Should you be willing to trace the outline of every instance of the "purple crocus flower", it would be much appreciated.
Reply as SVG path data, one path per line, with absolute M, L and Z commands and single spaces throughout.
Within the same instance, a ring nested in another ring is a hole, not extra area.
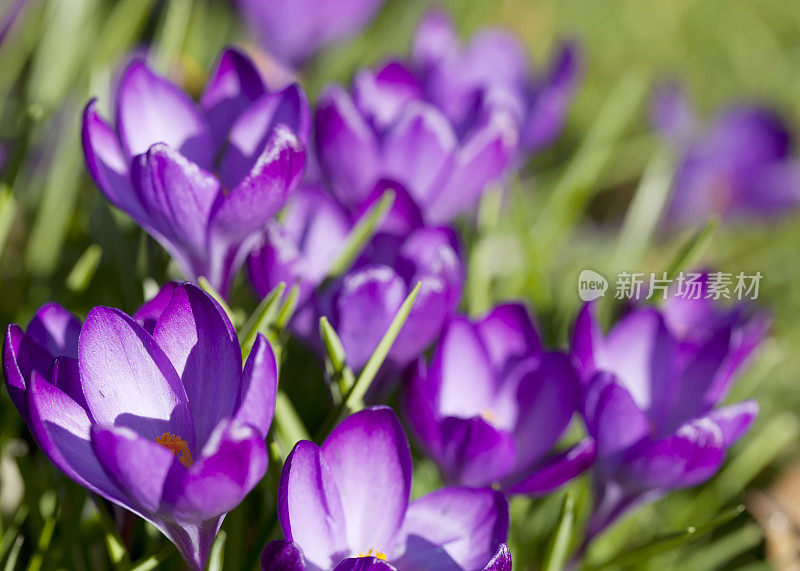
M 552 456 L 551 449 L 568 427 L 579 403 L 580 387 L 575 371 L 565 353 L 545 353 L 525 307 L 520 304 L 499 305 L 482 319 L 473 322 L 463 317 L 456 317 L 447 325 L 429 367 L 422 360 L 410 381 L 406 395 L 407 415 L 420 443 L 437 463 L 448 481 L 471 486 L 482 486 L 500 483 L 501 489 L 513 494 L 541 494 L 551 491 L 583 472 L 594 460 L 595 446 L 590 438 L 561 454 Z
M 249 273 L 259 295 L 264 296 L 281 281 L 300 284 L 301 305 L 292 324 L 296 333 L 313 343 L 318 337 L 317 323 L 320 316 L 326 315 L 340 336 L 350 366 L 356 369 L 362 368 L 376 348 L 404 300 L 417 283 L 422 284 L 414 305 L 388 356 L 388 367 L 402 367 L 410 363 L 431 344 L 444 323 L 457 306 L 462 291 L 463 275 L 459 244 L 453 231 L 444 227 L 425 227 L 416 204 L 402 186 L 392 181 L 384 180 L 379 183 L 367 199 L 353 212 L 348 212 L 320 187 L 312 185 L 302 188 L 289 201 L 283 224 L 271 227 L 263 246 L 249 258 Z M 396 194 L 395 202 L 378 232 L 349 271 L 320 292 L 316 292 L 341 249 L 351 227 L 390 187 Z
M 581 77 L 581 55 L 578 45 L 572 41 L 562 43 L 547 72 L 535 77 L 531 76 L 527 49 L 518 38 L 502 29 L 487 28 L 475 35 L 467 46 L 462 46 L 449 18 L 442 12 L 432 11 L 420 23 L 414 40 L 413 60 L 421 79 L 426 98 L 443 111 L 455 125 L 463 126 L 473 121 L 477 111 L 487 106 L 504 107 L 512 110 L 519 123 L 521 136 L 520 147 L 526 152 L 534 152 L 551 143 L 560 133 Z
M 734 319 L 708 319 L 696 334 L 690 330 L 674 330 L 674 324 L 685 321 L 686 312 L 674 305 L 664 313 L 652 308 L 634 309 L 604 335 L 595 315 L 593 302 L 583 306 L 576 323 L 572 347 L 573 358 L 580 371 L 584 389 L 583 411 L 589 432 L 597 442 L 597 459 L 594 470 L 596 502 L 595 512 L 589 524 L 589 538 L 598 534 L 629 508 L 659 498 L 670 490 L 697 485 L 715 474 L 724 460 L 726 450 L 747 431 L 757 415 L 759 405 L 751 400 L 719 408 L 735 374 L 763 334 L 764 327 Z M 693 307 L 702 315 L 708 302 L 700 302 Z
M 388 407 L 381 406 L 366 409 L 351 416 L 334 429 L 321 446 L 308 441 L 298 442 L 285 462 L 278 493 L 278 516 L 285 540 L 269 544 L 261 558 L 264 571 L 291 570 L 459 570 L 510 570 L 510 555 L 505 544 L 508 530 L 508 504 L 502 493 L 486 488 L 445 487 L 410 502 L 412 460 L 407 439 L 394 412 Z
M 732 220 L 772 217 L 793 209 L 800 203 L 800 166 L 792 154 L 793 138 L 784 121 L 771 109 L 757 104 L 745 103 L 729 107 L 708 126 L 703 126 L 695 114 L 684 92 L 678 86 L 670 85 L 658 90 L 654 98 L 652 116 L 654 126 L 676 149 L 681 157 L 673 187 L 668 220 L 675 224 L 693 224 L 704 221 L 715 213 Z
M 351 36 L 367 25 L 383 4 L 384 0 L 238 0 L 236 1 L 264 49 L 283 63 L 296 67 L 302 65 L 322 47 Z
M 108 200 L 128 214 L 167 249 L 187 278 L 205 277 L 223 294 L 273 216 L 282 208 L 287 196 L 301 180 L 305 159 L 302 143 L 310 131 L 305 93 L 295 84 L 275 93 L 268 91 L 249 58 L 230 48 L 222 54 L 198 105 L 175 84 L 153 73 L 142 60 L 134 60 L 123 73 L 116 92 L 115 129 L 99 115 L 95 99 L 88 104 L 83 118 L 83 145 L 88 170 Z
M 403 184 L 420 208 L 426 222 L 430 224 L 446 223 L 474 206 L 486 187 L 503 179 L 514 161 L 519 135 L 518 128 L 511 113 L 505 109 L 487 109 L 464 133 L 459 133 L 444 113 L 425 99 L 420 80 L 401 62 L 391 62 L 377 71 L 365 70 L 356 75 L 352 95 L 339 85 L 330 86 L 321 94 L 316 113 L 316 146 L 321 169 L 337 199 L 348 208 L 355 208 L 365 200 L 381 178 L 390 178 Z
M 264 440 L 273 418 L 277 376 L 275 357 L 267 340 L 259 336 L 243 369 L 238 337 L 223 310 L 207 294 L 192 284 L 172 284 L 142 310 L 141 324 L 117 309 L 97 307 L 90 311 L 83 326 L 73 315 L 55 304 L 46 305 L 36 314 L 25 333 L 18 325 L 10 325 L 6 333 L 3 364 L 9 393 L 43 451 L 64 473 L 84 487 L 150 521 L 172 541 L 192 568 L 202 569 L 225 514 L 237 506 L 262 477 L 268 464 Z

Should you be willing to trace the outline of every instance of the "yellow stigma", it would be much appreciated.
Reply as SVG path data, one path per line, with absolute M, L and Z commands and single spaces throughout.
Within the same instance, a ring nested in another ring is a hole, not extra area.
M 366 553 L 360 553 L 357 557 L 374 557 L 380 560 L 386 560 L 386 554 L 377 549 L 370 548 Z
M 497 419 L 497 418 L 493 412 L 489 409 L 483 409 L 485 410 L 481 411 L 480 416 L 485 420 L 490 423 L 494 423 Z
M 192 466 L 193 462 L 187 443 L 178 436 L 168 432 L 157 438 L 156 437 L 155 442 L 171 451 L 179 460 L 184 466 L 188 467 Z

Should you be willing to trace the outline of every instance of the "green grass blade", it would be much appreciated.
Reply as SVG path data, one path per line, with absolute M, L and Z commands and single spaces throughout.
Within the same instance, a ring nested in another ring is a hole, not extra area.
M 83 292 L 87 288 L 93 277 L 102 258 L 102 248 L 97 244 L 91 244 L 84 252 L 78 260 L 66 278 L 66 284 L 69 290 L 75 292 Z
M 688 239 L 680 249 L 668 267 L 667 273 L 670 280 L 674 279 L 681 270 L 691 269 L 700 258 L 709 245 L 716 229 L 719 224 L 719 216 L 712 217 Z
M 169 543 L 163 546 L 159 551 L 141 560 L 133 565 L 131 571 L 150 571 L 157 568 L 172 555 L 176 553 L 176 550 L 173 544 Z
M 542 569 L 544 571 L 559 571 L 565 568 L 565 566 L 572 537 L 575 520 L 575 503 L 573 494 L 569 490 L 565 496 L 557 527 L 547 551 Z
M 204 276 L 200 276 L 198 279 L 198 285 L 216 301 L 223 309 L 234 326 L 235 328 L 237 320 L 234 313 L 222 296 L 216 290 Z
M 270 325 L 274 322 L 280 308 L 280 304 L 286 287 L 285 283 L 281 282 L 261 301 L 256 309 L 242 328 L 239 333 L 239 338 L 242 349 L 243 359 L 249 355 L 258 333 L 262 333 L 269 338 Z
M 218 531 L 218 533 L 213 545 L 212 546 L 207 567 L 208 571 L 223 571 L 224 556 L 225 546 L 227 538 L 227 534 L 224 530 Z

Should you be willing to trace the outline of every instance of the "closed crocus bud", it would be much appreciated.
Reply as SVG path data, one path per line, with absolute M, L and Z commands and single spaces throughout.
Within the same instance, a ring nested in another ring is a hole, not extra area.
M 696 338 L 672 329 L 678 318 L 674 308 L 662 313 L 652 308 L 635 309 L 604 335 L 591 302 L 583 307 L 576 322 L 572 345 L 573 360 L 578 367 L 584 387 L 583 412 L 589 432 L 597 443 L 597 460 L 594 472 L 596 505 L 588 532 L 590 538 L 602 531 L 630 507 L 656 499 L 671 490 L 700 484 L 715 474 L 724 461 L 726 450 L 747 431 L 757 415 L 758 405 L 753 400 L 722 407 L 717 406 L 725 395 L 734 375 L 755 346 L 763 331 L 755 334 L 750 323 L 707 321 L 704 333 Z
M 230 48 L 222 54 L 198 104 L 173 83 L 151 71 L 142 60 L 134 60 L 123 73 L 117 88 L 114 127 L 100 116 L 96 99 L 87 104 L 83 120 L 83 146 L 88 170 L 108 200 L 128 214 L 167 249 L 185 276 L 194 279 L 204 275 L 223 296 L 252 248 L 302 177 L 305 161 L 303 145 L 309 132 L 308 106 L 303 91 L 293 84 L 278 92 L 269 92 L 248 57 Z
M 269 543 L 261 560 L 264 571 L 295 570 L 431 571 L 440 569 L 502 571 L 510 568 L 511 556 L 505 543 L 508 531 L 508 504 L 502 493 L 486 488 L 445 487 L 410 502 L 412 463 L 408 442 L 396 416 L 390 408 L 382 406 L 365 409 L 349 417 L 336 427 L 320 446 L 308 441 L 298 442 L 285 462 L 278 493 L 278 517 L 285 540 Z
M 296 67 L 301 65 L 323 47 L 339 40 L 343 40 L 355 34 L 369 23 L 383 4 L 385 0 L 236 0 L 237 4 L 264 50 L 284 64 Z
M 448 481 L 471 486 L 483 486 L 499 483 L 501 489 L 512 494 L 543 494 L 551 491 L 582 473 L 594 460 L 595 447 L 591 438 L 560 454 L 553 453 L 554 446 L 567 429 L 579 404 L 580 386 L 575 372 L 566 354 L 543 352 L 539 338 L 524 306 L 517 304 L 499 305 L 482 319 L 474 322 L 459 316 L 450 321 L 441 337 L 430 365 L 421 360 L 408 385 L 405 402 L 407 415 L 421 445 L 437 463 Z
M 23 334 L 15 324 L 8 328 L 3 362 L 7 385 L 35 439 L 49 459 L 68 476 L 91 491 L 141 516 L 163 532 L 176 546 L 191 568 L 202 569 L 224 515 L 237 506 L 262 477 L 268 464 L 265 439 L 273 418 L 277 380 L 277 367 L 271 346 L 260 334 L 244 366 L 237 336 L 225 313 L 211 297 L 192 284 L 169 284 L 138 316 L 143 325 L 115 308 L 97 307 L 90 311 L 83 325 L 58 306 L 45 306 Z M 54 364 L 43 374 L 47 358 L 55 356 Z
M 800 204 L 800 166 L 793 155 L 794 141 L 787 125 L 776 112 L 763 105 L 748 103 L 734 105 L 726 109 L 706 126 L 697 118 L 683 90 L 677 85 L 665 85 L 655 93 L 652 108 L 652 121 L 657 131 L 672 144 L 679 157 L 679 164 L 673 185 L 667 220 L 674 225 L 701 224 L 711 215 L 718 214 L 728 221 L 772 218 L 793 210 Z

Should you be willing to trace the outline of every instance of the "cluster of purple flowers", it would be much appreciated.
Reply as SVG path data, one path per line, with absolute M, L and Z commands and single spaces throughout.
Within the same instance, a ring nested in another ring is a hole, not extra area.
M 198 102 L 138 59 L 127 67 L 117 85 L 113 125 L 101 117 L 95 99 L 85 109 L 82 136 L 88 170 L 105 196 L 164 246 L 187 279 L 206 278 L 225 297 L 244 263 L 256 293 L 263 297 L 281 282 L 298 285 L 299 297 L 291 331 L 318 348 L 318 318 L 327 317 L 341 339 L 348 365 L 356 372 L 365 365 L 412 288 L 421 284 L 415 303 L 383 369 L 404 380 L 404 415 L 422 450 L 438 465 L 448 486 L 411 501 L 412 457 L 401 423 L 388 406 L 369 407 L 344 419 L 321 444 L 298 441 L 283 465 L 276 514 L 285 539 L 268 543 L 262 558 L 263 569 L 510 570 L 508 494 L 548 494 L 591 468 L 597 500 L 588 535 L 596 535 L 631 507 L 712 477 L 729 448 L 749 428 L 758 411 L 754 401 L 718 407 L 734 376 L 765 334 L 766 321 L 743 307 L 722 309 L 711 301 L 671 298 L 662 309 L 635 308 L 604 335 L 590 303 L 578 313 L 570 351 L 545 350 L 529 311 L 522 304 L 501 304 L 477 321 L 457 313 L 465 278 L 465 262 L 454 220 L 470 213 L 487 187 L 500 186 L 522 162 L 558 136 L 580 77 L 581 57 L 575 43 L 564 43 L 547 72 L 532 78 L 525 49 L 504 31 L 484 31 L 463 47 L 446 17 L 434 12 L 420 24 L 409 61 L 394 60 L 356 75 L 351 89 L 329 85 L 312 110 L 298 84 L 271 91 L 247 56 L 231 48 L 222 53 Z M 246 359 L 227 313 L 209 294 L 189 283 L 170 283 L 132 316 L 104 306 L 92 309 L 83 323 L 57 304 L 43 306 L 25 330 L 14 324 L 7 329 L 2 362 L 9 394 L 46 456 L 75 482 L 151 522 L 174 543 L 190 566 L 202 568 L 224 517 L 259 483 L 268 467 L 266 440 L 275 410 L 278 370 L 271 344 L 260 334 Z M 676 138 L 693 141 L 678 181 L 689 197 L 713 169 L 725 169 L 741 188 L 764 181 L 760 168 L 783 172 L 787 136 L 764 118 L 745 113 L 726 121 L 720 133 L 695 142 L 675 101 L 661 104 Z M 339 2 L 333 14 L 318 2 L 241 2 L 272 54 L 296 66 L 320 47 L 364 24 L 381 4 L 380 0 Z M 764 130 L 765 154 L 741 177 L 742 162 L 711 161 L 703 151 L 744 128 Z M 330 274 L 354 230 L 386 195 L 394 202 L 361 253 L 340 274 Z M 588 435 L 573 438 L 576 416 Z

